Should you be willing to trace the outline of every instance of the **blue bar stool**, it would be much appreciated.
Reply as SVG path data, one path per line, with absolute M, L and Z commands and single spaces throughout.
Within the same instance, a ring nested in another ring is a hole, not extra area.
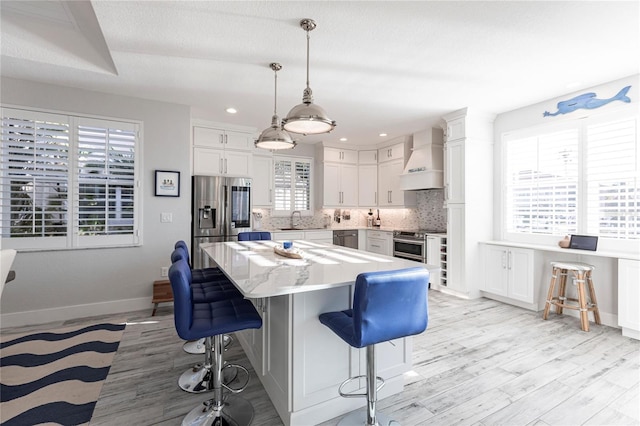
M 205 338 L 206 354 L 211 371 L 209 377 L 210 387 L 213 391 L 213 397 L 191 410 L 183 420 L 182 425 L 249 425 L 253 418 L 254 409 L 248 401 L 234 394 L 243 391 L 249 381 L 249 372 L 245 367 L 238 365 L 231 365 L 245 372 L 247 380 L 240 388 L 234 389 L 222 383 L 223 357 L 224 349 L 222 336 L 226 333 L 230 333 L 246 329 L 262 327 L 262 319 L 250 301 L 241 298 L 223 299 L 215 302 L 203 303 L 193 303 L 189 281 L 190 269 L 186 260 L 179 260 L 170 267 L 169 276 L 174 296 L 174 320 L 177 334 L 184 340 Z M 223 388 L 233 393 L 223 396 Z M 232 364 L 228 364 L 225 369 Z
M 341 384 L 338 391 L 342 397 L 366 397 L 367 401 L 366 413 L 361 410 L 354 411 L 342 419 L 338 425 L 348 425 L 363 424 L 369 426 L 388 425 L 392 422 L 386 415 L 376 413 L 377 392 L 384 386 L 384 380 L 376 376 L 375 355 L 375 344 L 421 333 L 426 329 L 428 321 L 427 292 L 429 280 L 429 271 L 420 267 L 397 270 L 369 272 L 358 275 L 355 285 L 353 308 L 343 311 L 323 313 L 319 316 L 319 320 L 352 347 L 359 348 L 366 347 L 366 393 L 344 393 L 343 389 L 346 384 L 363 376 L 349 378 Z M 378 387 L 377 381 L 382 382 Z
M 233 284 L 222 274 L 213 274 L 209 276 L 209 281 L 202 281 L 197 283 L 193 281 L 193 272 L 189 267 L 186 273 L 190 285 L 192 302 L 196 304 L 213 302 L 235 298 L 243 299 L 242 295 Z M 211 368 L 209 364 L 210 360 L 205 353 L 205 339 L 200 339 L 193 341 L 187 341 L 183 346 L 188 353 L 205 354 L 205 363 L 198 363 L 184 372 L 178 379 L 178 385 L 184 391 L 192 393 L 201 393 L 211 390 L 209 377 Z M 174 264 L 180 261 L 187 262 L 188 257 L 182 248 L 178 247 L 172 252 L 171 259 Z M 224 369 L 224 382 L 229 383 L 237 377 L 237 371 L 233 368 Z M 225 350 L 234 340 L 228 335 L 224 335 Z
M 248 232 L 240 232 L 238 235 L 238 241 L 244 241 L 265 240 L 271 240 L 271 236 L 270 232 L 255 231 L 252 231 Z
M 203 283 L 224 278 L 222 271 L 216 267 L 210 267 L 212 268 L 192 269 L 192 289 L 194 293 L 194 301 L 199 302 L 204 301 L 205 291 L 203 287 Z M 183 240 L 179 240 L 175 244 L 171 257 L 172 263 L 181 258 L 185 259 L 190 266 L 190 258 L 187 244 Z M 184 343 L 183 348 L 184 351 L 191 354 L 204 354 L 204 339 L 193 341 L 188 341 Z M 227 335 L 225 338 L 225 349 L 232 343 L 231 337 Z M 229 283 L 234 289 L 236 287 Z

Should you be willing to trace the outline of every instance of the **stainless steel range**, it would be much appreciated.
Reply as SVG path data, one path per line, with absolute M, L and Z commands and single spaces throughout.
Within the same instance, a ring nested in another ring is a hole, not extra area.
M 441 234 L 441 231 L 429 230 L 405 230 L 401 231 L 393 231 L 393 256 L 405 259 L 426 263 L 427 259 L 427 238 L 428 234 Z

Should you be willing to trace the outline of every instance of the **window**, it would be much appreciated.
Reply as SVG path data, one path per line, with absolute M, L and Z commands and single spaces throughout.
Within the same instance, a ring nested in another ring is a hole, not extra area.
M 24 249 L 117 246 L 138 244 L 138 174 L 136 157 L 139 151 L 138 124 L 2 108 L 3 127 L 0 163 L 0 187 L 2 191 L 1 213 L 3 246 Z
M 312 169 L 312 164 L 311 159 L 290 157 L 274 157 L 274 215 L 282 214 L 287 215 L 294 211 L 299 211 L 303 214 L 313 214 L 311 183 Z
M 546 128 L 542 130 L 517 132 L 504 136 L 505 154 L 505 185 L 504 204 L 506 208 L 506 218 L 505 229 L 508 234 L 548 235 L 589 234 L 612 239 L 640 239 L 640 220 L 638 211 L 640 196 L 640 154 L 638 148 L 636 118 L 598 120 L 589 118 Z

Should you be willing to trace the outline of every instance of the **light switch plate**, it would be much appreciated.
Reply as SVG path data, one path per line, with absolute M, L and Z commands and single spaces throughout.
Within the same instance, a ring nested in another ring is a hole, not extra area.
M 172 213 L 168 213 L 164 212 L 166 213 L 161 213 L 161 223 L 171 223 L 172 221 Z

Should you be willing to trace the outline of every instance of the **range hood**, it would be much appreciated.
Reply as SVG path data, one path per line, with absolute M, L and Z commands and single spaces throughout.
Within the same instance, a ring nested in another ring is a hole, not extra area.
M 420 190 L 442 188 L 444 187 L 443 176 L 444 151 L 443 150 L 443 133 L 442 129 L 436 128 L 431 128 L 414 134 L 412 152 L 403 172 L 400 176 L 400 188 L 403 190 Z

